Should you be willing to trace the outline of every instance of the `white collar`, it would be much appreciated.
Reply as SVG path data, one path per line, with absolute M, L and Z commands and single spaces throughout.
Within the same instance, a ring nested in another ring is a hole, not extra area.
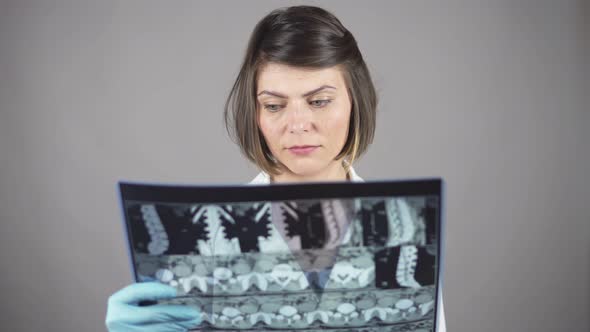
M 270 184 L 270 176 L 266 172 L 262 171 L 252 180 L 247 184 L 257 184 L 261 185 L 266 184 Z M 353 167 L 350 167 L 349 171 L 350 179 L 351 177 L 351 182 L 364 182 L 364 181 L 355 171 Z

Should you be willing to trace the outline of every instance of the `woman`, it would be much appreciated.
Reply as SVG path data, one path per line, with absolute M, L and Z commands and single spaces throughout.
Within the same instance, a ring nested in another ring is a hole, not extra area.
M 225 121 L 228 131 L 246 157 L 262 170 L 249 184 L 327 181 L 362 181 L 352 166 L 355 160 L 366 151 L 373 138 L 375 129 L 377 98 L 369 72 L 353 36 L 331 13 L 317 7 L 298 6 L 272 11 L 257 24 L 251 36 L 243 64 L 225 105 Z M 161 305 L 142 307 L 136 304 L 141 301 L 175 297 L 175 288 L 155 283 L 131 284 L 109 297 L 106 324 L 110 331 L 182 331 L 197 326 L 200 320 L 198 312 L 184 306 Z M 444 316 L 440 315 L 440 331 L 444 331 Z

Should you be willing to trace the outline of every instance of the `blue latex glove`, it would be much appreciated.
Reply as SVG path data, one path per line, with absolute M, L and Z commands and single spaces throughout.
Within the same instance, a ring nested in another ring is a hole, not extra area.
M 137 306 L 140 301 L 163 299 L 167 299 L 175 297 L 177 293 L 176 288 L 156 282 L 142 282 L 129 285 L 116 292 L 109 297 L 107 312 L 105 323 L 110 332 L 167 332 L 186 331 L 197 326 L 201 321 L 200 313 L 195 309 L 182 305 L 158 304 L 147 306 Z

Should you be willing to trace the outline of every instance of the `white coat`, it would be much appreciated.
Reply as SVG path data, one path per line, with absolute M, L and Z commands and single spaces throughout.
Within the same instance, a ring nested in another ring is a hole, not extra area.
M 439 303 L 438 319 L 439 325 L 439 330 L 436 332 L 446 332 L 446 322 L 444 313 L 444 309 L 442 297 L 442 291 Z M 249 182 L 249 184 L 254 185 L 261 185 L 270 184 L 270 176 L 265 172 L 260 172 L 254 179 Z M 349 176 L 352 182 L 365 182 L 360 176 L 358 176 L 353 167 L 350 167 Z

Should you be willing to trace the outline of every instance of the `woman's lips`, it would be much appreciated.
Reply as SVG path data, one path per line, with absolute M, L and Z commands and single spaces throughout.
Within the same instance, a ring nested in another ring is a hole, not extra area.
M 306 145 L 308 146 L 294 146 L 288 149 L 293 153 L 293 154 L 301 156 L 303 155 L 307 155 L 311 153 L 320 146 L 312 146 Z

